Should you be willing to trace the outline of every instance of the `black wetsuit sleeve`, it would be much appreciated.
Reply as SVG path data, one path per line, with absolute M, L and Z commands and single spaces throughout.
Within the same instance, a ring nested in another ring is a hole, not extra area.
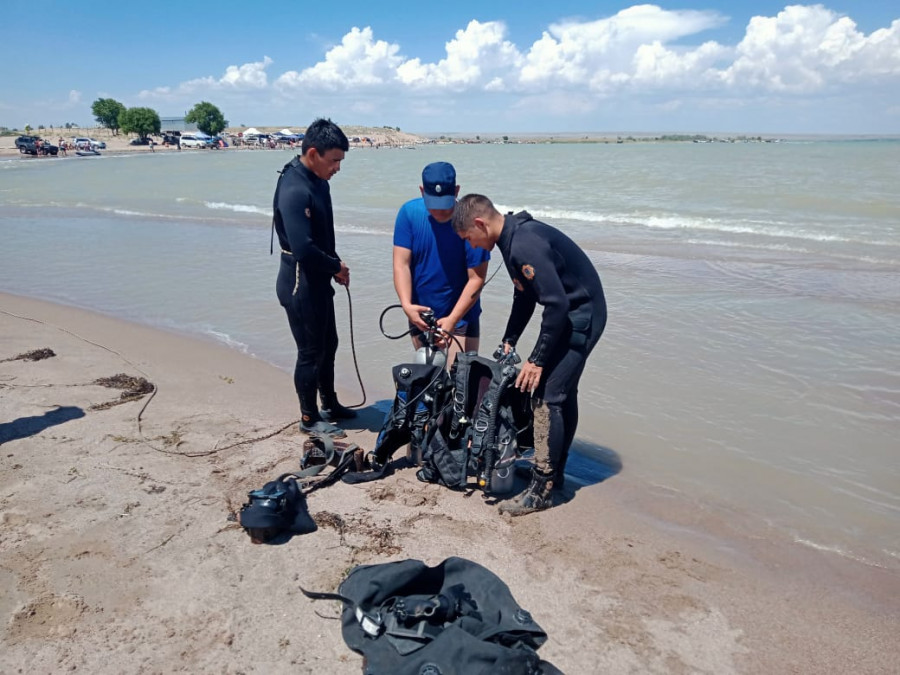
M 522 232 L 516 237 L 515 246 L 522 254 L 515 257 L 531 268 L 523 281 L 526 285 L 526 291 L 531 290 L 534 301 L 541 304 L 543 308 L 540 331 L 531 355 L 528 360 L 539 366 L 543 366 L 566 328 L 569 309 L 569 302 L 564 285 L 557 268 L 557 254 L 551 246 L 549 241 L 535 232 Z
M 317 245 L 313 238 L 313 225 L 311 217 L 314 211 L 313 199 L 310 191 L 301 185 L 294 184 L 286 187 L 280 196 L 279 210 L 283 221 L 284 229 L 292 255 L 299 263 L 302 269 L 330 275 L 338 274 L 341 268 L 339 257 L 328 254 Z
M 503 342 L 508 342 L 511 346 L 515 346 L 533 314 L 536 304 L 534 296 L 515 290 L 510 314 L 504 334 Z

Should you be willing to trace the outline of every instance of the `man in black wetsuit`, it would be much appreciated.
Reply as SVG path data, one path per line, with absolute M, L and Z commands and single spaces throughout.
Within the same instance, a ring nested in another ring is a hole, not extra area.
M 458 235 L 475 247 L 491 250 L 498 245 L 515 288 L 512 307 L 503 339 L 506 352 L 515 346 L 538 304 L 543 306 L 540 330 L 533 351 L 522 367 L 515 385 L 522 391 L 531 392 L 534 417 L 535 462 L 530 485 L 515 501 L 501 506 L 501 512 L 520 515 L 552 507 L 552 489 L 562 487 L 566 462 L 578 423 L 578 384 L 588 356 L 604 331 L 607 317 L 606 301 L 599 275 L 584 251 L 561 231 L 534 219 L 526 211 L 502 216 L 486 196 L 470 193 L 460 199 L 454 211 L 453 226 Z
M 302 144 L 301 154 L 284 167 L 275 190 L 273 228 L 281 247 L 280 264 L 276 285 L 277 298 L 286 311 L 291 331 L 297 346 L 297 358 L 294 373 L 294 384 L 299 399 L 302 417 L 300 427 L 306 433 L 342 438 L 346 433 L 330 422 L 355 417 L 356 413 L 338 403 L 334 383 L 334 363 L 338 342 L 335 320 L 332 279 L 341 285 L 349 287 L 349 268 L 336 253 L 333 212 L 328 181 L 340 170 L 340 164 L 349 148 L 348 139 L 339 127 L 329 120 L 317 119 L 307 128 Z M 316 394 L 321 395 L 322 409 L 320 414 Z

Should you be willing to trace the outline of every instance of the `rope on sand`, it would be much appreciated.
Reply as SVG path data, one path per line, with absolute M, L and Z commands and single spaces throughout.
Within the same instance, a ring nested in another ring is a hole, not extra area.
M 150 439 L 145 436 L 142 429 L 142 417 L 147 408 L 159 390 L 158 385 L 149 381 L 149 375 L 121 353 L 109 347 L 86 338 L 74 332 L 60 326 L 41 320 L 0 309 L 0 313 L 23 320 L 32 322 L 50 327 L 67 334 L 83 342 L 97 347 L 115 355 L 144 376 L 151 389 L 150 394 L 143 404 L 136 417 L 136 423 L 141 442 L 155 451 L 165 454 L 193 458 L 207 456 L 242 445 L 255 443 L 277 435 L 294 425 L 299 424 L 300 420 L 294 420 L 276 430 L 264 435 L 239 441 L 219 448 L 218 442 L 212 450 L 201 452 L 180 452 L 158 447 L 152 443 Z M 20 355 L 17 359 L 27 355 Z

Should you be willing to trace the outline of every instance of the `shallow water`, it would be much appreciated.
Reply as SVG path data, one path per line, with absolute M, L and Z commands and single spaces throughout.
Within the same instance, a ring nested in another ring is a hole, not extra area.
M 455 163 L 463 192 L 483 192 L 504 209 L 524 208 L 575 237 L 596 263 L 606 288 L 610 321 L 582 379 L 578 449 L 642 480 L 751 517 L 798 542 L 876 565 L 900 569 L 900 248 L 900 142 L 829 141 L 734 144 L 646 143 L 614 145 L 475 145 L 351 151 L 332 183 L 341 256 L 352 266 L 352 314 L 355 342 L 369 403 L 391 397 L 390 366 L 409 357 L 407 340 L 390 341 L 379 332 L 378 317 L 395 300 L 390 269 L 392 219 L 402 201 L 416 196 L 421 167 L 440 158 Z M 157 327 L 207 337 L 290 370 L 293 345 L 273 291 L 277 259 L 268 255 L 271 197 L 278 169 L 291 158 L 287 152 L 226 152 L 0 161 L 0 290 L 92 309 Z M 492 351 L 504 326 L 513 287 L 502 271 L 485 289 L 482 352 Z M 336 297 L 343 342 L 338 363 L 345 398 L 358 403 L 360 396 L 349 348 L 348 297 L 340 288 Z M 403 315 L 395 309 L 384 318 L 387 332 L 401 332 Z M 575 463 L 582 480 L 595 481 L 607 472 Z

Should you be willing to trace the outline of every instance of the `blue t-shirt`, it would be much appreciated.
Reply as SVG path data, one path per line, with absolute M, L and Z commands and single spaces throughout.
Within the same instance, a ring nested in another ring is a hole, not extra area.
M 455 233 L 450 222 L 440 223 L 434 220 L 426 209 L 422 197 L 405 203 L 398 213 L 395 223 L 393 245 L 411 250 L 412 266 L 412 299 L 413 303 L 431 307 L 437 319 L 447 316 L 456 304 L 468 280 L 468 269 L 477 267 L 490 259 L 489 252 L 472 247 Z M 476 319 L 481 313 L 480 298 L 462 319 L 461 323 Z

